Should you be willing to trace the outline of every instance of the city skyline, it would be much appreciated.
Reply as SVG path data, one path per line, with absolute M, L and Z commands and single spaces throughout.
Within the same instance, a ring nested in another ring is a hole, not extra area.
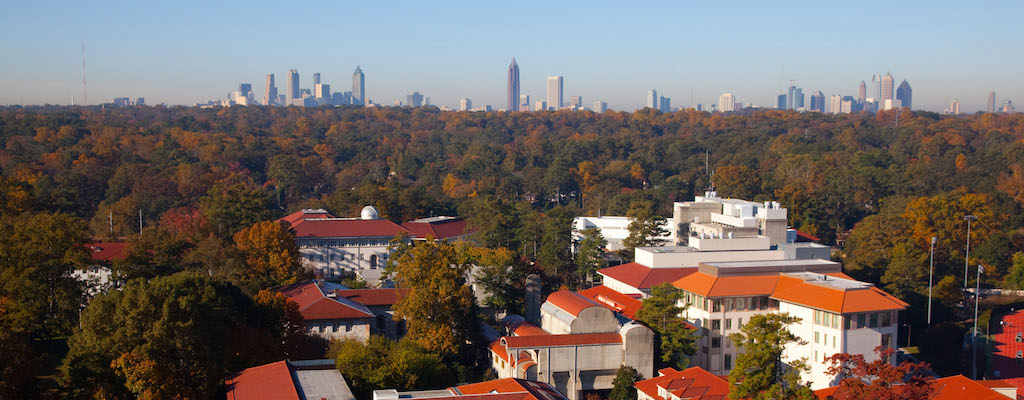
M 364 4 L 322 4 L 311 7 L 326 15 L 366 15 L 350 22 L 352 31 L 366 32 L 357 39 L 333 40 L 327 26 L 309 26 L 310 33 L 299 40 L 278 30 L 240 31 L 222 21 L 239 17 L 255 26 L 274 25 L 271 13 L 222 4 L 204 6 L 204 13 L 194 12 L 198 5 L 125 4 L 121 13 L 110 15 L 95 12 L 83 3 L 54 8 L 36 4 L 14 4 L 0 19 L 0 48 L 9 57 L 0 67 L 0 104 L 63 104 L 82 99 L 82 41 L 88 49 L 89 104 L 97 104 L 118 97 L 147 97 L 147 103 L 190 104 L 220 97 L 240 82 L 256 82 L 269 73 L 280 75 L 291 69 L 322 72 L 322 80 L 339 87 L 356 64 L 374 73 L 368 95 L 382 105 L 401 98 L 414 89 L 431 94 L 435 104 L 454 107 L 461 97 L 505 109 L 507 88 L 502 68 L 514 54 L 520 67 L 520 94 L 543 98 L 546 76 L 559 75 L 569 79 L 564 94 L 605 100 L 611 109 L 642 109 L 645 91 L 655 86 L 678 105 L 715 103 L 720 94 L 730 91 L 745 103 L 771 105 L 792 79 L 803 89 L 857 96 L 857 84 L 879 71 L 891 70 L 911 82 L 918 91 L 914 108 L 942 112 L 953 98 L 960 98 L 964 113 L 987 109 L 987 93 L 997 91 L 1002 99 L 1024 98 L 1024 87 L 1014 68 L 1024 56 L 1004 50 L 1013 47 L 1022 30 L 1011 16 L 1024 9 L 1024 4 L 1003 1 L 984 7 L 957 7 L 952 4 L 935 4 L 930 7 L 884 3 L 888 16 L 878 14 L 871 2 L 845 5 L 797 2 L 784 5 L 752 3 L 740 11 L 703 4 L 650 3 L 625 8 L 599 3 L 582 10 L 570 4 L 544 5 L 553 9 L 551 13 L 531 13 L 528 6 L 513 10 L 501 22 L 487 16 L 501 6 L 488 4 L 481 7 L 411 3 L 398 7 Z M 526 26 L 555 26 L 551 41 L 534 42 L 502 37 L 501 32 Z M 828 39 L 805 34 L 822 26 L 846 25 L 868 33 Z M 434 18 L 443 23 L 426 27 L 423 37 L 411 42 L 400 30 L 409 23 Z M 488 41 L 487 47 L 471 52 L 453 38 L 471 33 Z M 802 24 L 778 28 L 769 22 L 774 17 L 793 14 Z M 638 35 L 651 26 L 658 26 L 660 40 L 637 41 Z M 586 22 L 555 23 L 559 15 L 587 13 Z M 736 28 L 711 38 L 704 33 L 725 22 Z M 603 39 L 583 44 L 576 38 L 580 31 L 598 34 Z M 141 32 L 137 35 L 110 35 L 109 26 Z M 140 17 L 156 12 L 169 16 L 155 21 Z M 891 24 L 892 15 L 906 15 L 900 24 Z M 767 29 L 779 29 L 779 35 L 761 35 Z M 944 26 L 953 26 L 957 34 L 950 36 Z M 642 67 L 643 74 L 628 73 Z

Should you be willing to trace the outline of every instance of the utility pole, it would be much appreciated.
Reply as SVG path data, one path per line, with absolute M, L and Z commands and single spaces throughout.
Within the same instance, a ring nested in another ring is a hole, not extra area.
M 929 327 L 931 326 L 932 304 L 933 275 L 934 257 L 934 248 L 938 238 L 933 236 L 931 239 L 930 262 L 929 275 L 928 310 L 927 319 L 927 323 Z
M 967 238 L 967 243 L 965 259 L 964 290 L 967 291 L 968 279 L 969 258 L 970 244 L 970 237 L 971 225 L 972 221 L 977 220 L 977 217 L 973 215 L 966 215 L 962 218 L 968 223 Z
M 977 343 L 976 339 L 977 333 L 978 311 L 978 307 L 980 300 L 980 275 L 983 271 L 983 267 L 979 263 L 977 271 L 977 285 L 975 295 L 975 306 L 974 329 L 972 333 L 972 373 L 973 379 L 977 380 L 977 366 L 976 362 L 977 354 Z

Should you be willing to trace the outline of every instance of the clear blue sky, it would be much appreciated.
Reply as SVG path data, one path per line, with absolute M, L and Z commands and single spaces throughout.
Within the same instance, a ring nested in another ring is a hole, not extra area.
M 81 42 L 86 42 L 89 103 L 109 102 L 115 97 L 145 97 L 148 103 L 186 104 L 224 97 L 241 82 L 249 82 L 261 97 L 266 73 L 275 73 L 282 89 L 288 68 L 298 69 L 304 89 L 312 86 L 312 72 L 320 72 L 333 91 L 350 90 L 351 73 L 358 64 L 365 72 L 368 97 L 386 105 L 417 89 L 435 104 L 456 107 L 459 98 L 470 97 L 474 104 L 504 108 L 506 67 L 514 55 L 521 69 L 522 93 L 543 98 L 546 75 L 564 75 L 566 96 L 582 95 L 585 107 L 602 98 L 615 110 L 641 107 L 647 90 L 656 89 L 678 106 L 694 102 L 711 103 L 728 90 L 741 101 L 769 105 L 792 78 L 808 97 L 815 89 L 830 94 L 856 95 L 859 82 L 890 69 L 897 83 L 906 78 L 914 89 L 914 107 L 941 112 L 954 97 L 960 100 L 962 113 L 984 108 L 989 90 L 996 90 L 998 103 L 1010 98 L 1024 109 L 1023 1 L 704 1 L 698 2 L 544 1 L 461 2 L 391 1 L 342 2 L 182 1 L 7 1 L 0 16 L 0 104 L 69 103 L 72 95 L 81 103 Z

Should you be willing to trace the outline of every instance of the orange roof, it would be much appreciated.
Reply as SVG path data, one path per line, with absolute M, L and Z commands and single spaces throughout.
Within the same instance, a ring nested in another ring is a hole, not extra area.
M 300 210 L 277 220 L 279 222 L 284 222 L 288 224 L 290 228 L 294 228 L 297 224 L 305 219 L 326 218 L 336 218 L 325 210 Z
M 528 348 L 551 347 L 585 345 L 592 345 L 622 343 L 622 338 L 619 333 L 611 332 L 613 333 L 596 333 L 574 334 L 549 335 L 537 336 L 504 336 L 499 341 L 508 348 Z
M 549 333 L 540 328 L 535 325 L 526 322 L 513 326 L 511 329 L 512 334 L 515 336 L 530 336 L 545 335 L 549 335 Z
M 464 236 L 472 233 L 469 229 L 466 221 L 460 217 L 437 217 L 407 222 L 401 225 L 412 233 L 414 237 L 422 238 L 433 237 L 437 239 L 449 239 Z
M 960 400 L 964 399 L 979 400 L 1006 400 L 1007 396 L 1003 395 L 982 383 L 983 381 L 974 381 L 962 375 L 953 376 L 932 380 L 930 384 L 932 390 L 928 400 Z M 838 386 L 818 390 L 814 392 L 817 397 L 824 400 L 830 396 L 835 399 L 842 400 L 849 398 L 848 394 Z M 1008 387 L 1013 385 L 1006 384 L 994 387 Z
M 642 306 L 642 301 L 632 297 L 625 295 L 603 285 L 599 285 L 592 288 L 580 291 L 578 293 L 595 301 L 599 304 L 630 319 L 635 319 L 635 315 Z
M 500 339 L 489 344 L 488 349 L 493 353 L 499 357 L 506 362 L 510 362 L 506 347 L 502 345 Z
M 697 268 L 693 267 L 687 268 L 651 268 L 635 262 L 602 269 L 596 272 L 606 277 L 613 279 L 640 290 L 648 289 L 661 283 L 672 282 L 690 274 L 696 272 Z
M 522 399 L 527 400 L 565 400 L 565 397 L 548 384 L 544 383 L 512 378 L 506 378 L 452 387 L 450 390 L 458 395 L 460 399 L 465 399 L 469 396 L 490 394 L 491 395 L 499 395 L 522 394 Z M 492 397 L 487 397 L 487 399 L 494 400 L 499 400 Z
M 356 289 L 334 290 L 337 295 L 367 306 L 392 305 L 408 293 L 408 289 L 382 288 L 373 288 L 371 289 Z
M 778 292 L 770 296 L 774 299 L 841 314 L 905 309 L 908 304 L 874 286 L 863 288 L 844 290 L 828 287 L 807 282 L 803 282 Z
M 274 288 L 274 290 L 282 293 L 298 304 L 300 313 L 305 320 L 344 319 L 353 319 L 372 318 L 375 316 L 367 311 L 363 305 L 356 303 L 344 298 L 327 298 L 314 280 L 309 280 Z
M 694 400 L 718 400 L 725 399 L 729 393 L 729 385 L 728 381 L 699 367 L 692 367 L 682 371 L 677 371 L 671 368 L 666 368 L 658 371 L 661 376 L 636 382 L 634 386 L 640 391 L 657 400 L 667 400 L 659 394 L 659 388 L 664 388 L 681 399 Z
M 292 378 L 291 372 L 286 360 L 246 369 L 229 377 L 225 383 L 227 400 L 248 400 L 252 399 L 259 400 L 264 399 L 301 400 Z
M 303 219 L 295 223 L 292 227 L 296 238 L 329 238 L 338 237 L 342 238 L 357 237 L 386 237 L 390 238 L 402 233 L 409 234 L 408 230 L 386 219 L 341 219 L 318 218 L 314 219 Z
M 696 272 L 673 282 L 676 287 L 702 296 L 709 297 L 754 296 L 766 296 L 772 294 L 779 280 L 779 274 L 716 277 L 702 272 Z
M 566 290 L 560 290 L 550 294 L 547 298 L 546 301 L 554 305 L 560 309 L 574 316 L 579 316 L 579 313 L 588 308 L 595 307 L 602 307 L 601 305 L 578 293 Z

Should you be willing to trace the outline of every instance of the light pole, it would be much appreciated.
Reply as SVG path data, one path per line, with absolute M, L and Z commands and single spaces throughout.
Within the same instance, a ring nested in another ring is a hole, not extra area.
M 932 296 L 933 276 L 934 254 L 934 248 L 938 238 L 933 236 L 931 239 L 930 262 L 929 277 L 929 289 L 928 306 L 927 323 L 930 327 L 931 322 L 932 308 Z
M 978 315 L 978 307 L 980 300 L 980 275 L 983 271 L 983 268 L 979 263 L 977 271 L 977 285 L 975 294 L 975 309 L 974 328 L 972 334 L 972 371 L 973 379 L 977 380 L 977 369 L 976 360 L 977 352 L 976 343 Z
M 973 215 L 966 215 L 962 218 L 968 223 L 967 238 L 967 243 L 965 259 L 965 269 L 964 290 L 966 291 L 968 283 L 969 252 L 970 250 L 970 240 L 971 222 L 977 219 L 977 217 Z

